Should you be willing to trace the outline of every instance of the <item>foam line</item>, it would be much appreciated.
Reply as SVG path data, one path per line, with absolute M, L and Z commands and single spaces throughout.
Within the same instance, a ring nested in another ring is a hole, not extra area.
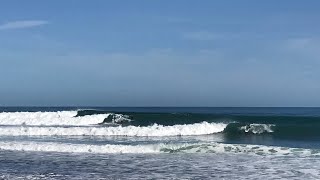
M 266 156 L 268 155 L 277 156 L 312 156 L 318 156 L 320 155 L 319 151 L 308 149 L 289 148 L 257 145 L 229 144 L 218 143 L 214 143 L 180 144 L 158 144 L 136 145 L 98 145 L 76 144 L 61 143 L 45 142 L 31 142 L 23 141 L 21 142 L 17 141 L 12 142 L 0 142 L 0 150 L 21 151 L 53 152 L 74 153 L 94 153 L 98 154 L 117 153 L 133 153 L 137 154 L 156 153 L 217 153 L 246 154 Z
M 73 117 L 77 115 L 77 111 L 61 111 L 57 112 L 4 112 L 0 113 L 0 125 L 66 125 L 73 126 L 90 125 L 102 123 L 109 115 L 110 114 L 101 114 L 88 116 L 78 117 Z
M 228 124 L 218 123 L 211 123 L 203 122 L 201 123 L 192 124 L 184 125 L 178 125 L 170 126 L 154 125 L 145 127 L 131 126 L 102 127 L 100 126 L 76 127 L 31 127 L 27 126 L 15 127 L 10 126 L 6 127 L 0 127 L 0 136 L 178 136 L 197 135 L 201 135 L 217 133 L 222 132 Z

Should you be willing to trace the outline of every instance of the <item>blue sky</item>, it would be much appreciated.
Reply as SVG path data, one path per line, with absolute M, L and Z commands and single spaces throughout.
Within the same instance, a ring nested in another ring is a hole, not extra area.
M 212 0 L 192 1 L 185 0 L 165 1 L 151 1 L 147 0 L 127 1 L 82 0 L 56 1 L 29 0 L 31 1 L 5 0 L 0 3 L 0 106 L 28 105 L 43 106 L 81 105 L 86 106 L 320 106 L 320 23 L 320 1 L 276 0 L 263 1 L 247 0 L 216 1 Z

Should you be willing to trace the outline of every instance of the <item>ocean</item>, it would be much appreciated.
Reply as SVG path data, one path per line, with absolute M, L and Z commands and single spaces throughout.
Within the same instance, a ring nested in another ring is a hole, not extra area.
M 135 107 L 5 107 L 0 107 L 0 179 L 320 179 L 320 108 L 223 108 Z

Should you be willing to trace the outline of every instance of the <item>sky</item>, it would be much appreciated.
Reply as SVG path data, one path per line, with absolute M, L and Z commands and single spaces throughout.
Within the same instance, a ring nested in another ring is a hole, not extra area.
M 0 4 L 0 106 L 208 106 L 219 107 L 300 106 L 320 106 L 320 1 L 316 0 L 301 1 L 297 0 L 270 0 L 266 1 L 246 0 L 203 0 L 199 1 L 183 0 L 135 0 L 94 0 L 60 0 L 54 1 L 32 0 L 25 1 L 13 0 L 2 0 Z

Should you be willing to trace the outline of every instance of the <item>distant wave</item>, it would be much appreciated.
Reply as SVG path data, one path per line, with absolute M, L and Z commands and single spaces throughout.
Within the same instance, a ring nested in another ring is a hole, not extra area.
M 110 115 L 108 114 L 98 114 L 90 116 L 80 117 L 75 117 L 77 113 L 77 111 L 60 111 L 56 112 L 6 112 L 0 113 L 0 124 L 3 125 L 65 125 L 74 126 L 89 125 L 93 125 L 101 123 Z

